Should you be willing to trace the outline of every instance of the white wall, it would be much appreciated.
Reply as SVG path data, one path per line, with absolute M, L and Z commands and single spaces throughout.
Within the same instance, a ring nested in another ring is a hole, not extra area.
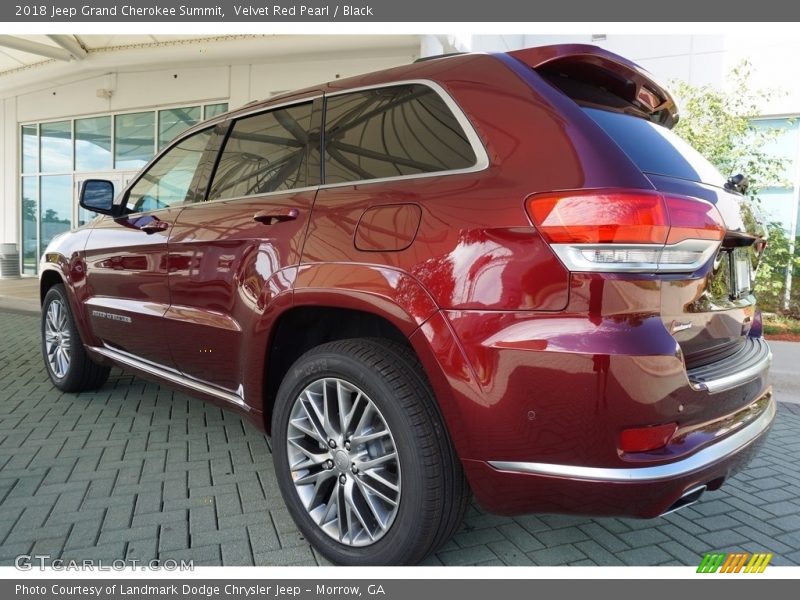
M 119 72 L 88 76 L 67 84 L 45 88 L 11 97 L 17 100 L 16 122 L 20 123 L 108 112 L 115 112 L 178 104 L 191 104 L 217 100 L 229 101 L 231 108 L 284 91 L 296 89 L 331 80 L 408 63 L 416 57 L 410 50 L 406 53 L 393 52 L 382 56 L 359 57 L 330 55 L 313 58 L 221 66 L 201 66 Z M 111 98 L 98 97 L 97 90 L 112 90 Z

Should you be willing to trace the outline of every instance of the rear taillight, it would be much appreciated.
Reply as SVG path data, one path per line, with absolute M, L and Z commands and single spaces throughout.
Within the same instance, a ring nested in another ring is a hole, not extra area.
M 725 234 L 725 225 L 719 212 L 712 204 L 700 199 L 660 194 L 656 192 L 628 190 L 589 190 L 532 196 L 527 199 L 526 206 L 533 223 L 568 268 L 573 271 L 680 272 L 692 272 L 707 262 L 716 252 Z

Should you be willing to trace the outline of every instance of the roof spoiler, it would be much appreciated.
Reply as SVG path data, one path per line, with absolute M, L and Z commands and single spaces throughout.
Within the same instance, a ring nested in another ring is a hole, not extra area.
M 561 44 L 530 48 L 508 52 L 511 56 L 532 68 L 572 98 L 580 103 L 634 113 L 647 118 L 671 129 L 679 120 L 677 105 L 669 92 L 648 72 L 629 60 L 598 47 L 584 44 Z

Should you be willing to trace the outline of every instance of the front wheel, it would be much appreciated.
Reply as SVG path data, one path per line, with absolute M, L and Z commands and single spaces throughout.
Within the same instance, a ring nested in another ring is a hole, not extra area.
M 83 346 L 72 315 L 64 286 L 58 284 L 51 287 L 46 294 L 42 307 L 41 329 L 42 353 L 49 377 L 55 386 L 63 391 L 74 392 L 93 390 L 102 386 L 108 378 L 110 368 L 93 363 Z
M 292 516 L 309 541 L 327 558 L 337 564 L 362 565 L 416 564 L 450 537 L 463 519 L 468 493 L 464 475 L 418 361 L 405 346 L 383 340 L 357 339 L 327 343 L 304 354 L 292 367 L 279 388 L 272 424 L 274 458 L 279 487 Z

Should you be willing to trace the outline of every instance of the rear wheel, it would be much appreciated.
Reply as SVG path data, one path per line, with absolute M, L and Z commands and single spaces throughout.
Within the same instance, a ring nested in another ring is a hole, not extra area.
M 56 387 L 67 392 L 77 392 L 97 389 L 103 385 L 108 378 L 110 371 L 109 367 L 98 365 L 91 361 L 83 346 L 73 318 L 63 284 L 57 284 L 49 289 L 43 301 L 41 323 L 42 352 L 46 368 L 51 380 Z
M 384 340 L 358 339 L 327 343 L 306 353 L 292 367 L 279 388 L 272 424 L 274 458 L 279 487 L 294 519 L 309 541 L 328 559 L 339 564 L 414 564 L 448 540 L 461 522 L 468 497 L 468 487 L 419 362 L 405 346 Z

